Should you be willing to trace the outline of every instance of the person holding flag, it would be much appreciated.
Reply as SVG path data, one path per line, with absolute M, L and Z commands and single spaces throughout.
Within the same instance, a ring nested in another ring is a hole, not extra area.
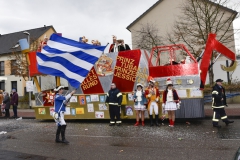
M 56 93 L 56 94 L 54 102 L 54 110 L 56 115 L 54 116 L 58 127 L 56 133 L 56 137 L 55 142 L 58 143 L 69 143 L 65 138 L 66 123 L 64 119 L 64 112 L 66 112 L 66 105 L 71 97 L 76 91 L 77 90 L 74 90 L 69 94 L 65 96 L 63 95 L 64 87 L 65 86 L 59 86 L 54 89 L 54 90 Z M 60 140 L 60 135 L 61 133 L 62 140 Z
M 80 85 L 84 80 L 87 76 L 89 72 L 102 54 L 106 47 L 107 46 L 98 46 L 85 43 L 80 43 L 76 41 L 62 37 L 56 34 L 52 34 L 47 42 L 47 44 L 42 48 L 41 52 L 37 52 L 36 59 L 37 57 L 37 63 L 38 71 L 44 74 L 61 77 L 67 80 L 71 86 L 78 89 Z
M 47 44 L 43 47 L 41 51 L 36 53 L 37 65 L 38 71 L 44 74 L 65 78 L 71 86 L 77 89 L 85 79 L 92 68 L 102 54 L 106 47 L 107 46 L 100 46 L 92 45 L 85 43 L 80 43 L 76 41 L 63 37 L 57 34 L 52 34 L 47 42 Z M 63 95 L 63 86 L 58 86 L 53 90 L 57 93 L 54 101 L 55 103 L 55 112 L 53 116 L 58 126 L 56 134 L 56 141 L 57 143 L 61 142 L 65 143 L 69 143 L 65 138 L 66 123 L 64 119 L 64 115 L 66 103 L 70 98 L 77 90 L 72 91 L 71 93 L 66 96 Z M 62 142 L 59 138 L 61 132 L 62 138 Z

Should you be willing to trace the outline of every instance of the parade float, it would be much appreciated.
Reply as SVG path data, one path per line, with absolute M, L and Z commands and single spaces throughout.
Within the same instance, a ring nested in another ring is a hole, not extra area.
M 132 93 L 135 89 L 138 82 L 144 85 L 145 89 L 149 86 L 147 80 L 150 75 L 156 81 L 155 86 L 159 88 L 161 96 L 162 91 L 166 89 L 166 82 L 167 78 L 171 79 L 176 90 L 181 100 L 181 104 L 180 109 L 176 111 L 176 118 L 200 118 L 204 117 L 204 108 L 203 93 L 200 86 L 205 84 L 207 74 L 213 50 L 233 61 L 229 68 L 222 66 L 222 70 L 229 71 L 236 69 L 236 61 L 235 54 L 215 39 L 216 35 L 214 34 L 210 34 L 204 51 L 201 56 L 201 62 L 199 63 L 187 49 L 183 44 L 173 45 L 154 47 L 150 52 L 140 49 L 102 54 L 80 86 L 77 90 L 76 94 L 72 96 L 66 110 L 65 117 L 67 119 L 109 119 L 109 115 L 108 106 L 105 105 L 106 94 L 110 88 L 110 84 L 114 82 L 119 90 L 123 93 L 123 99 L 121 109 L 121 119 L 135 119 L 134 102 Z M 36 75 L 37 77 L 42 75 L 37 68 L 36 52 L 28 53 L 30 76 L 33 77 L 38 93 L 36 93 L 36 106 L 34 106 L 35 110 L 36 119 L 52 119 L 51 114 L 54 110 L 54 99 L 55 93 L 51 89 L 49 90 L 41 91 Z M 60 81 L 59 77 L 56 77 L 56 86 L 60 85 Z M 162 109 L 162 114 L 165 114 L 161 106 L 161 99 L 159 105 L 160 112 Z M 146 118 L 149 116 L 147 110 L 145 113 Z M 69 90 L 73 89 L 70 85 Z

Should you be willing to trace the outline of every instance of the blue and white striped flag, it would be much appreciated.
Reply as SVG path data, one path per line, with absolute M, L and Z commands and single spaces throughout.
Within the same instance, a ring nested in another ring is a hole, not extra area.
M 62 37 L 56 34 L 52 34 L 48 41 L 46 46 L 44 46 L 41 52 L 37 52 L 37 57 L 38 69 L 41 73 L 60 77 L 65 78 L 70 84 L 73 88 L 78 88 L 101 55 L 106 47 L 107 46 L 98 46 L 87 44 L 82 43 Z

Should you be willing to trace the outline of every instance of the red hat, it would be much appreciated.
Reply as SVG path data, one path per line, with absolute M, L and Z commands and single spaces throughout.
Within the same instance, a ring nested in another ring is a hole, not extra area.
M 167 78 L 166 84 L 168 85 L 172 85 L 173 83 L 170 78 Z
M 148 82 L 152 82 L 155 83 L 155 79 L 154 81 L 153 77 L 149 76 L 148 78 Z

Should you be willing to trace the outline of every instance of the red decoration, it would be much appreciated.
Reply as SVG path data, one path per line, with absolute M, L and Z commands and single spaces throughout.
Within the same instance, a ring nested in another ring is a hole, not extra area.
M 200 67 L 201 73 L 201 79 L 203 84 L 205 84 L 207 73 L 209 67 L 212 54 L 213 50 L 214 50 L 220 53 L 225 56 L 231 60 L 235 61 L 236 59 L 236 57 L 234 53 L 218 41 L 214 38 L 216 38 L 216 34 L 209 34 L 205 49 L 202 59 Z
M 158 77 L 166 77 L 177 76 L 190 75 L 194 75 L 199 74 L 199 70 L 197 61 L 196 60 L 183 44 L 174 44 L 176 45 L 159 46 L 152 49 L 150 57 L 148 61 L 149 69 L 149 76 L 150 74 L 153 78 Z M 184 64 L 175 62 L 174 60 L 176 56 L 174 52 L 178 50 L 182 50 L 186 52 L 189 57 L 189 58 L 193 60 L 193 62 L 188 64 Z M 163 66 L 159 66 L 160 57 L 162 52 L 165 52 L 168 51 L 170 60 L 168 65 Z M 153 61 L 157 62 L 154 65 L 152 62 L 152 59 L 157 59 Z M 158 57 L 154 57 L 154 55 L 156 56 Z
M 37 67 L 36 52 L 31 52 L 27 53 L 29 54 L 30 65 L 29 66 L 30 75 L 31 77 L 39 75 L 44 75 L 42 73 L 38 71 Z
M 117 88 L 121 89 L 121 92 L 132 92 L 136 78 L 137 73 L 141 55 L 141 51 L 139 50 L 132 50 L 128 51 L 123 51 L 118 53 L 116 64 L 114 71 L 114 75 L 113 80 L 112 82 L 116 84 Z
M 43 100 L 43 105 L 46 106 L 53 106 L 54 104 L 55 93 L 50 90 L 51 91 L 44 91 L 42 92 Z
M 81 85 L 81 88 L 84 94 L 89 94 L 104 93 L 104 92 L 99 79 L 97 74 L 94 68 L 93 66 L 89 73 L 87 77 L 84 80 Z

